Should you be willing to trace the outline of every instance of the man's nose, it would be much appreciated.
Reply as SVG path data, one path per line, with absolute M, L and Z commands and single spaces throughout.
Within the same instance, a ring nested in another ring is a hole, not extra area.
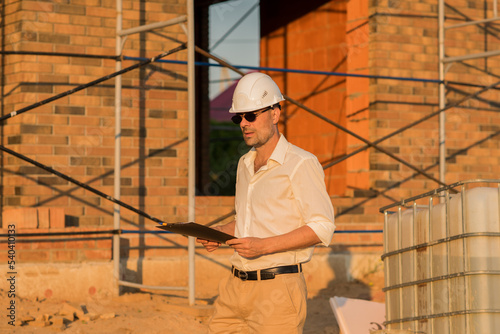
M 247 121 L 245 117 L 242 117 L 242 121 L 240 122 L 240 126 L 242 129 L 249 125 L 251 123 Z

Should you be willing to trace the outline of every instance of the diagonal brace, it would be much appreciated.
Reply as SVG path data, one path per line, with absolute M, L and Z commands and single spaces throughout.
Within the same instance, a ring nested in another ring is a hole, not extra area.
M 420 119 L 405 126 L 385 136 L 374 141 L 373 144 L 378 144 L 394 136 L 403 132 L 408 129 L 417 125 L 439 114 L 459 105 L 468 100 L 476 97 L 486 91 L 500 85 L 500 81 L 499 81 L 491 85 L 487 86 L 476 92 L 472 94 L 466 96 L 460 100 L 445 107 L 429 114 Z M 367 149 L 371 147 L 368 145 L 366 145 L 324 166 L 325 169 L 330 167 L 343 161 L 350 157 Z
M 18 115 L 38 107 L 59 99 L 72 94 L 79 91 L 95 85 L 110 79 L 156 61 L 157 60 L 174 53 L 182 50 L 186 49 L 186 44 L 181 45 L 168 51 L 162 53 L 154 57 L 128 67 L 121 70 L 100 78 L 85 84 L 83 84 L 74 88 L 59 94 L 38 102 L 23 108 L 0 117 L 0 122 Z
M 409 163 L 401 158 L 398 157 L 389 151 L 366 139 L 353 132 L 339 124 L 331 120 L 297 101 L 285 95 L 283 96 L 292 103 L 300 107 L 315 116 L 345 132 L 368 145 L 366 146 L 372 147 L 387 155 L 406 166 L 420 174 L 442 185 L 447 185 L 441 181 L 433 176 L 418 168 Z
M 301 103 L 295 100 L 284 94 L 283 95 L 286 100 L 305 110 L 310 113 L 332 125 L 356 138 L 361 141 L 368 145 L 366 147 L 372 147 L 378 150 L 394 159 L 420 174 L 442 185 L 447 185 L 431 175 L 400 158 L 383 148 L 382 148 L 346 128 L 311 109 L 307 107 Z M 212 59 L 227 67 L 243 76 L 245 73 L 226 62 L 214 56 L 200 48 L 196 46 L 196 51 L 207 57 Z
M 71 177 L 43 164 L 23 155 L 19 153 L 9 149 L 2 145 L 0 145 L 0 150 L 12 155 L 16 157 L 40 168 L 63 179 L 72 183 L 114 203 L 121 206 L 146 218 L 160 224 L 163 224 L 163 221 L 150 215 L 143 211 L 136 208 L 102 192 L 94 188 Z

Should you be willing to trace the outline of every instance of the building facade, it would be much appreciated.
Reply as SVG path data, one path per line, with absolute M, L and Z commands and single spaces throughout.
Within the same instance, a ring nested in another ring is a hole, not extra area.
M 261 65 L 265 67 L 323 72 L 314 74 L 268 71 L 285 93 L 328 119 L 322 120 L 287 101 L 284 108 L 281 130 L 291 142 L 317 155 L 325 168 L 327 186 L 335 208 L 338 230 L 381 230 L 383 217 L 377 210 L 383 205 L 439 187 L 438 183 L 373 147 L 339 162 L 354 151 L 364 147 L 366 143 L 331 123 L 337 124 L 372 143 L 385 136 L 392 135 L 376 145 L 434 178 L 438 178 L 439 124 L 437 116 L 392 136 L 396 131 L 439 110 L 438 0 L 392 1 L 357 0 L 353 1 L 281 1 L 261 1 Z M 68 4 L 57 1 L 5 0 L 2 16 L 2 115 L 6 115 L 115 72 L 116 4 L 114 0 L 72 1 Z M 121 200 L 166 222 L 187 221 L 188 152 L 187 66 L 179 63 L 154 63 L 123 74 L 121 150 Z M 4 121 L 1 128 L 2 145 L 51 167 L 107 194 L 113 195 L 115 131 L 115 88 L 112 79 L 35 108 Z M 497 81 L 500 67 L 498 57 L 457 61 L 446 68 L 446 105 L 461 104 L 446 110 L 446 183 L 479 178 L 497 178 L 500 173 L 500 116 L 498 112 L 499 92 L 494 88 L 470 99 L 471 94 Z M 19 233 L 111 231 L 113 224 L 113 203 L 6 153 L 1 152 L 1 193 L 2 229 L 14 222 Z M 18 244 L 19 262 L 68 263 L 111 260 L 111 234 L 98 238 L 96 234 L 80 238 L 56 237 L 52 239 L 28 238 Z M 129 36 L 123 44 L 122 63 L 124 68 L 178 46 L 187 40 L 181 24 L 162 29 Z M 499 25 L 493 22 L 446 31 L 446 57 L 499 50 Z M 131 259 L 150 257 L 185 257 L 185 240 L 182 236 L 163 237 L 142 235 L 122 236 L 122 254 L 126 268 Z M 171 19 L 187 13 L 185 0 L 159 1 L 123 1 L 123 29 Z M 335 234 L 331 248 L 317 250 L 324 254 L 381 254 L 382 233 Z M 225 196 L 197 196 L 196 220 L 202 224 L 231 220 L 234 198 Z M 445 6 L 447 25 L 482 19 L 493 16 L 491 1 L 455 1 Z M 154 229 L 157 224 L 122 208 L 122 229 Z M 196 1 L 198 45 L 206 45 L 207 1 Z M 208 130 L 203 127 L 207 106 L 203 82 L 198 86 L 198 132 L 203 139 Z M 123 278 L 145 282 L 142 269 L 126 269 Z M 206 178 L 207 168 L 201 161 L 208 152 L 204 142 L 199 140 L 199 169 Z M 165 60 L 186 61 L 186 50 L 167 56 Z

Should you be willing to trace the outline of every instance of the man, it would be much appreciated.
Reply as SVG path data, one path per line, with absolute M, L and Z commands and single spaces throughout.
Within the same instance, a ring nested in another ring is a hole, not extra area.
M 301 264 L 311 259 L 314 245 L 321 243 L 328 246 L 331 241 L 335 227 L 333 209 L 324 181 L 324 171 L 315 156 L 289 143 L 278 130 L 281 107 L 279 103 L 284 99 L 278 87 L 270 77 L 261 73 L 254 72 L 243 77 L 235 88 L 232 107 L 229 112 L 235 114 L 232 118 L 233 122 L 240 125 L 245 143 L 253 148 L 241 158 L 238 164 L 235 199 L 236 217 L 234 221 L 217 229 L 237 237 L 226 243 L 236 251 L 231 258 L 232 272 L 219 284 L 219 296 L 215 303 L 215 311 L 209 325 L 209 333 L 302 333 L 306 315 L 307 292 Z M 218 248 L 219 243 L 198 239 L 210 253 Z

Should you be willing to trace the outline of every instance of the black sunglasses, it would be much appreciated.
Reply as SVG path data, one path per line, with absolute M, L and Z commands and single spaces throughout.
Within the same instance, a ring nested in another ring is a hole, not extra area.
M 234 124 L 239 124 L 242 122 L 243 118 L 249 122 L 254 122 L 259 115 L 264 112 L 268 110 L 272 110 L 274 108 L 271 106 L 259 111 L 252 112 L 246 113 L 240 113 L 235 115 L 230 119 L 232 120 Z

